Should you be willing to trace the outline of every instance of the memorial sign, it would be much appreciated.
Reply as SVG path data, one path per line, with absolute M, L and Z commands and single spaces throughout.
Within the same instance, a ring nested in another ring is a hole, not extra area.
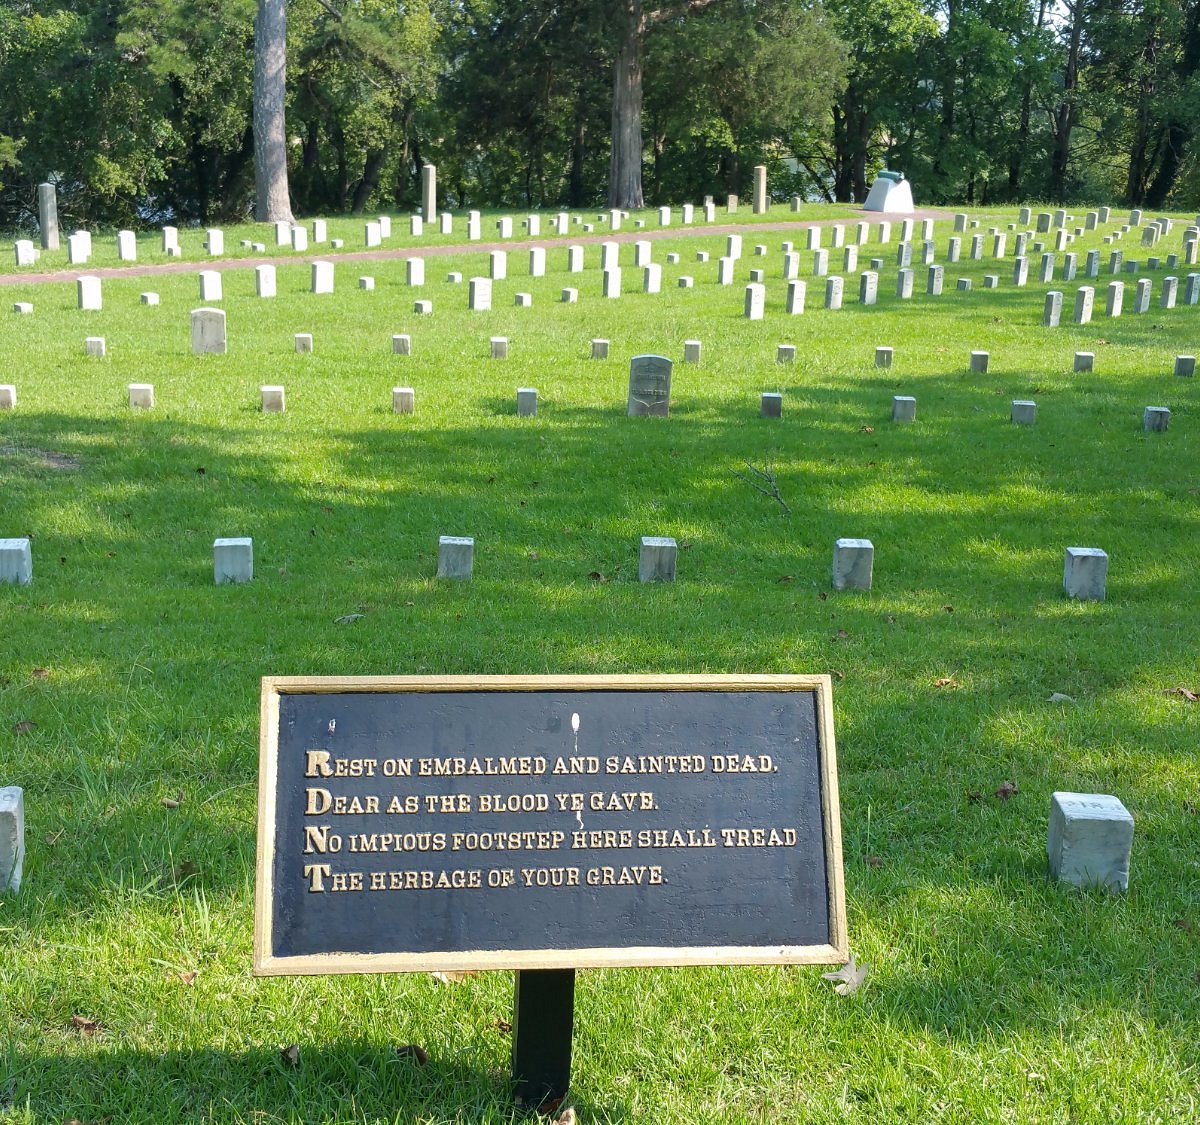
M 273 678 L 263 679 L 254 968 L 261 975 L 473 969 L 563 969 L 588 966 L 834 963 L 847 959 L 847 941 L 830 682 L 826 676 L 609 676 L 605 677 Z

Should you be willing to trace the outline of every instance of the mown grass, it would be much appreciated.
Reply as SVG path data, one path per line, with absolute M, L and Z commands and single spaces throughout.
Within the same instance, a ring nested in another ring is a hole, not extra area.
M 187 312 L 200 304 L 194 274 L 105 280 L 103 313 L 77 311 L 71 281 L 6 287 L 6 299 L 33 301 L 33 316 L 0 316 L 0 348 L 19 406 L 0 416 L 0 536 L 33 536 L 35 583 L 0 589 L 0 782 L 26 788 L 29 851 L 23 892 L 0 902 L 0 1120 L 47 1121 L 506 1121 L 511 974 L 482 975 L 449 988 L 425 976 L 255 980 L 250 973 L 259 677 L 269 674 L 688 672 L 833 673 L 852 949 L 872 970 L 860 992 L 843 999 L 812 969 L 668 969 L 582 972 L 578 981 L 573 1100 L 583 1121 L 827 1122 L 1178 1121 L 1196 1115 L 1200 976 L 1200 710 L 1170 688 L 1200 689 L 1195 569 L 1200 507 L 1195 381 L 1172 376 L 1174 355 L 1196 351 L 1198 308 L 1158 309 L 1146 313 L 1087 325 L 1041 328 L 1043 292 L 1075 284 L 1011 288 L 1011 260 L 946 266 L 976 287 L 937 298 L 894 299 L 894 245 L 861 253 L 886 258 L 878 308 L 860 308 L 851 278 L 843 311 L 826 313 L 805 252 L 809 312 L 785 315 L 779 232 L 748 236 L 734 287 L 714 285 L 723 238 L 696 231 L 654 244 L 656 262 L 677 249 L 660 296 L 644 296 L 624 245 L 625 297 L 602 300 L 594 246 L 579 278 L 552 249 L 546 279 L 530 279 L 517 249 L 489 313 L 472 313 L 446 272 L 486 273 L 481 252 L 427 258 L 424 289 L 406 287 L 402 260 L 339 264 L 336 295 L 311 296 L 307 264 L 280 265 L 278 298 L 256 300 L 252 270 L 225 271 L 230 354 L 192 357 Z M 1131 892 L 1119 899 L 1050 885 L 1044 873 L 1048 796 L 1056 789 L 1115 792 L 1136 816 Z M 625 418 L 628 358 L 649 350 L 680 359 L 684 338 L 704 341 L 700 367 L 676 363 L 670 419 Z M 1077 605 L 1060 593 L 1065 546 L 1101 546 L 1111 555 L 1107 602 Z M 830 591 L 831 546 L 838 536 L 869 536 L 877 547 L 871 593 Z M 211 540 L 226 534 L 254 536 L 256 580 L 243 588 L 212 586 Z M 638 536 L 671 534 L 681 542 L 678 582 L 647 588 L 636 582 Z M 433 580 L 438 534 L 476 536 L 475 578 L 467 585 Z M 768 269 L 767 320 L 740 316 L 747 269 Z M 732 474 L 772 462 L 791 515 Z M 917 423 L 893 426 L 889 400 L 898 392 L 918 397 Z M 261 383 L 287 386 L 286 415 L 258 411 Z M 153 382 L 157 408 L 130 412 L 127 383 Z M 1146 404 L 1172 407 L 1167 434 L 1140 431 Z M 1012 398 L 1039 402 L 1034 429 L 1008 424 Z M 515 387 L 539 388 L 539 417 L 515 417 Z M 394 385 L 416 388 L 416 415 L 390 413 Z M 782 420 L 757 416 L 762 390 L 784 392 Z M 1071 374 L 1075 350 L 1096 352 L 1094 374 Z M 967 374 L 970 350 L 991 352 L 990 374 Z M 425 1069 L 392 1050 L 409 1042 L 429 1050 Z M 490 335 L 510 337 L 508 361 L 487 358 Z M 106 360 L 82 355 L 87 335 L 107 337 Z M 392 356 L 391 333 L 412 333 L 413 356 Z M 897 349 L 890 372 L 872 366 L 877 344 Z M 608 362 L 588 359 L 593 336 L 612 340 Z M 293 353 L 296 331 L 314 333 L 315 355 Z M 777 343 L 797 345 L 795 366 L 775 364 Z M 415 297 L 434 300 L 431 318 L 412 314 Z M 565 285 L 579 286 L 578 305 L 557 302 Z M 279 1056 L 299 1044 L 298 1068 Z

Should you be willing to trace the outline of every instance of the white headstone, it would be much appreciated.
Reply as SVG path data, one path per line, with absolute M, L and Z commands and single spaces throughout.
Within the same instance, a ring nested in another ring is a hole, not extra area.
M 225 354 L 227 350 L 226 323 L 226 315 L 223 310 L 211 308 L 200 308 L 191 311 L 191 342 L 193 354 Z
M 1052 879 L 1081 887 L 1100 887 L 1115 893 L 1127 891 L 1135 820 L 1120 800 L 1112 795 L 1065 792 L 1053 792 L 1051 802 L 1047 847 L 1050 875 Z

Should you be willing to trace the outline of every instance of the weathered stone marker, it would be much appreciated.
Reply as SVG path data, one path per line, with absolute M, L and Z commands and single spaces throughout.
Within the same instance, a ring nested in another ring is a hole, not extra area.
M 25 850 L 23 791 L 19 786 L 0 787 L 0 893 L 16 894 L 20 891 Z
M 1068 597 L 1084 600 L 1105 600 L 1108 556 L 1101 548 L 1067 547 L 1065 557 L 1063 586 Z
M 873 543 L 866 539 L 841 538 L 835 541 L 832 576 L 832 585 L 835 590 L 856 589 L 871 590 L 873 581 Z
M 897 395 L 892 398 L 892 422 L 907 423 L 914 422 L 916 418 L 916 398 L 912 396 L 903 396 Z
M 449 579 L 466 580 L 473 576 L 474 537 L 440 536 L 438 544 L 438 560 L 436 577 Z
M 657 355 L 645 354 L 632 357 L 630 365 L 627 405 L 627 417 L 651 415 L 666 417 L 669 413 L 671 378 L 673 365 L 669 358 Z
M 393 412 L 397 414 L 413 414 L 415 410 L 415 390 L 410 387 L 397 387 L 392 390 Z
M 54 183 L 45 182 L 39 184 L 37 190 L 40 240 L 41 248 L 49 250 L 57 250 L 60 246 L 60 238 L 57 207 L 56 187 Z
M 191 311 L 191 344 L 193 354 L 226 354 L 227 347 L 226 324 L 226 315 L 224 310 L 209 308 L 200 308 Z
M 1016 425 L 1031 426 L 1035 425 L 1037 408 L 1035 402 L 1030 400 L 1012 400 L 1010 418 L 1012 423 Z
M 1050 876 L 1055 880 L 1083 887 L 1101 887 L 1113 892 L 1127 891 L 1134 827 L 1134 819 L 1120 800 L 1112 795 L 1056 792 L 1052 793 L 1047 846 Z
M 22 585 L 28 585 L 32 580 L 32 565 L 31 542 L 28 537 L 0 539 L 0 582 Z
M 569 1084 L 575 967 L 845 962 L 847 945 L 832 709 L 828 677 L 468 677 L 457 678 L 274 678 L 263 680 L 254 969 L 260 975 L 449 970 L 517 969 L 512 1065 L 516 1097 L 533 1109 L 563 1097 Z M 399 812 L 414 847 L 397 837 Z M 735 748 L 721 734 L 732 729 L 739 735 Z
M 253 580 L 253 540 L 249 537 L 218 538 L 213 541 L 214 580 L 216 585 L 244 583 Z

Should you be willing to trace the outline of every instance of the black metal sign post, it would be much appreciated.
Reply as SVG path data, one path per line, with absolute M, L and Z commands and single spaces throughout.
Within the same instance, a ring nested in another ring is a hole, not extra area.
M 515 1096 L 526 1106 L 546 1107 L 564 1098 L 570 1080 L 575 970 L 588 967 L 841 964 L 848 954 L 831 689 L 826 676 L 613 676 L 268 678 L 263 680 L 254 959 L 257 975 L 517 970 L 512 1031 Z
M 515 1101 L 520 1104 L 548 1112 L 564 1099 L 569 1088 L 572 1047 L 575 969 L 557 969 L 553 970 L 521 970 L 516 973 L 512 1030 L 512 1069 Z

